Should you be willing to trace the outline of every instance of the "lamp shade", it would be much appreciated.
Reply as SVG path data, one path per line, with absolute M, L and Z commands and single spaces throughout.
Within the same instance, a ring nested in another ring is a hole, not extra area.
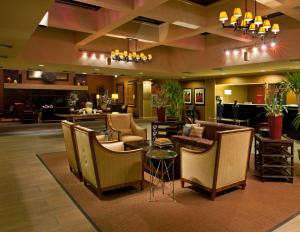
M 219 20 L 223 22 L 224 23 L 227 19 L 228 21 L 228 16 L 226 11 L 221 11 L 219 16 Z
M 111 98 L 114 100 L 117 100 L 118 98 L 118 94 L 117 93 L 113 93 Z
M 258 33 L 259 34 L 265 34 L 266 32 L 264 27 L 260 27 Z
M 249 27 L 250 32 L 251 31 L 255 31 L 256 29 L 256 25 L 253 23 L 251 23 Z
M 242 27 L 246 27 L 247 26 L 247 22 L 244 20 L 242 20 L 240 26 Z
M 242 16 L 242 12 L 240 8 L 236 8 L 235 7 L 233 16 L 237 18 L 241 17 Z
M 100 94 L 96 94 L 96 99 L 100 99 Z
M 271 25 L 270 20 L 266 19 L 263 21 L 263 27 L 268 30 L 270 27 L 271 29 Z
M 255 16 L 254 24 L 259 25 L 263 24 L 262 17 L 260 16 Z
M 230 24 L 235 25 L 237 22 L 237 18 L 234 16 L 232 16 L 230 22 Z
M 249 11 L 245 13 L 244 21 L 245 20 L 247 22 L 249 22 L 253 20 L 253 17 L 252 12 Z
M 280 29 L 279 24 L 273 24 L 272 27 L 271 31 L 276 34 L 280 31 Z

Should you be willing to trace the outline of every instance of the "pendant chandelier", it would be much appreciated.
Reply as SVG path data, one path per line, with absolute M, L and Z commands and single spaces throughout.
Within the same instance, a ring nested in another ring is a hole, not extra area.
M 137 44 L 138 40 L 129 38 L 128 41 L 128 52 L 126 49 L 125 51 L 121 51 L 118 49 L 115 50 L 111 52 L 111 58 L 112 60 L 129 62 L 142 63 L 150 62 L 152 59 L 152 55 L 150 54 L 138 53 L 136 52 L 137 48 Z M 134 52 L 130 52 L 129 45 L 130 41 L 134 41 L 135 43 L 135 50 Z
M 257 15 L 257 4 L 256 0 L 253 2 L 255 3 L 254 16 L 253 16 L 252 12 L 248 10 L 247 1 L 248 0 L 245 0 L 245 13 L 243 18 L 242 16 L 242 12 L 241 8 L 235 8 L 229 22 L 227 22 L 229 19 L 226 11 L 221 11 L 219 16 L 219 20 L 220 20 L 223 26 L 223 28 L 233 28 L 235 32 L 236 31 L 243 31 L 244 34 L 248 34 L 253 36 L 251 37 L 256 37 L 264 39 L 267 36 L 272 35 L 274 38 L 280 31 L 280 29 L 279 24 L 275 23 L 271 25 L 270 21 L 267 17 L 263 17 L 259 15 Z

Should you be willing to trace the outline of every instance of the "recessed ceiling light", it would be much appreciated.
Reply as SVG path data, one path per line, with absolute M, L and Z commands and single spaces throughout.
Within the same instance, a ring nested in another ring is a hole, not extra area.
M 88 74 L 84 72 L 82 74 L 84 75 Z
M 184 22 L 180 21 L 176 21 L 171 24 L 175 25 L 191 29 L 198 29 L 200 26 Z
M 37 65 L 40 67 L 44 67 L 46 65 L 42 64 Z
M 116 78 L 119 76 L 116 74 L 113 76 Z

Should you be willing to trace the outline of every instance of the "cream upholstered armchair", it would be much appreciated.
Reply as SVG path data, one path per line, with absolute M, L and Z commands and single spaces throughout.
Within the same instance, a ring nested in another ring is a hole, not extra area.
M 80 162 L 77 150 L 76 142 L 75 138 L 74 129 L 75 124 L 71 122 L 65 120 L 61 122 L 63 133 L 66 150 L 66 152 L 69 164 L 70 169 L 81 181 L 82 179 L 82 175 L 81 171 Z
M 146 140 L 147 138 L 147 132 L 146 128 L 142 128 L 140 127 L 134 122 L 133 117 L 131 113 L 123 113 L 121 114 L 108 114 L 107 117 L 107 127 L 109 131 L 110 131 L 112 136 L 112 140 L 117 140 L 125 142 Z
M 78 150 L 79 157 L 80 157 L 83 180 L 85 185 L 94 189 L 101 200 L 102 192 L 108 190 L 125 186 L 129 186 L 139 184 L 142 190 L 144 178 L 143 171 L 143 156 L 144 154 L 142 149 L 124 151 L 124 146 L 123 142 L 115 142 L 99 143 L 95 135 L 95 131 L 81 126 L 75 126 L 75 134 Z
M 237 129 L 217 132 L 217 138 L 213 145 L 208 150 L 202 151 L 196 151 L 185 148 L 181 148 L 181 183 L 183 188 L 185 182 L 189 183 L 196 186 L 201 187 L 211 192 L 211 200 L 215 200 L 216 193 L 235 186 L 242 186 L 243 190 L 246 186 L 246 178 L 252 142 L 253 133 L 253 129 L 249 128 L 245 128 L 243 129 Z

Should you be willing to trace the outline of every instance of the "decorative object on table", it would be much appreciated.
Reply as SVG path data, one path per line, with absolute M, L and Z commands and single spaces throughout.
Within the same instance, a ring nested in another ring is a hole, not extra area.
M 180 83 L 178 81 L 174 80 L 168 80 L 163 83 L 162 88 L 162 93 L 164 98 L 166 102 L 166 110 L 167 120 L 172 121 L 176 121 L 179 119 L 180 113 L 180 109 L 183 103 L 183 97 L 182 99 L 183 94 L 183 90 Z
M 129 81 L 127 87 L 127 98 L 128 106 L 135 106 L 136 104 L 136 83 L 133 81 Z
M 236 33 L 241 31 L 244 35 L 248 35 L 254 38 L 259 38 L 265 41 L 269 37 L 273 41 L 276 37 L 280 30 L 278 22 L 271 25 L 270 21 L 267 17 L 263 17 L 257 14 L 257 4 L 256 0 L 255 1 L 254 15 L 248 9 L 247 0 L 245 0 L 245 14 L 242 18 L 242 12 L 241 8 L 237 7 L 234 9 L 233 14 L 230 18 L 230 22 L 227 24 L 225 22 L 229 20 L 227 12 L 224 10 L 220 11 L 219 18 L 224 28 L 232 28 Z
M 117 103 L 120 104 L 124 104 L 124 83 L 117 83 L 116 88 L 116 93 L 118 94 L 118 98 Z
M 43 81 L 46 83 L 51 84 L 55 82 L 56 80 L 56 73 L 50 72 L 42 72 L 42 76 L 41 76 Z
M 15 79 L 17 83 L 21 83 L 22 81 L 21 75 L 18 70 L 15 70 L 3 69 L 3 75 L 5 82 L 10 83 L 15 83 Z
M 158 138 L 154 141 L 153 145 L 158 147 L 160 148 L 169 147 L 173 147 L 173 145 L 170 139 L 166 138 Z
M 85 103 L 85 112 L 88 114 L 92 114 L 93 112 L 93 103 L 88 101 Z
M 265 84 L 265 104 L 266 116 L 268 117 L 268 121 L 270 132 L 270 138 L 273 139 L 281 139 L 282 133 L 282 127 L 283 111 L 287 112 L 287 108 L 283 105 L 283 98 L 284 92 L 280 87 L 279 89 L 278 85 L 274 88 L 270 89 L 268 84 Z
M 194 91 L 194 104 L 197 105 L 205 105 L 205 89 L 203 88 L 195 88 Z
M 184 104 L 192 104 L 192 89 L 190 88 L 184 88 L 183 91 L 183 96 Z

